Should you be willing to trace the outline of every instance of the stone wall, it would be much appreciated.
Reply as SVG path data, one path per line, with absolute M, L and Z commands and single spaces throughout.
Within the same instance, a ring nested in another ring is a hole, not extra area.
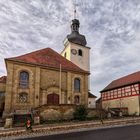
M 108 110 L 108 108 L 120 108 L 120 103 L 121 105 L 121 107 L 124 108 L 128 108 L 128 114 L 131 115 L 136 114 L 134 115 L 139 115 L 139 108 L 140 110 L 139 105 L 139 96 L 133 96 L 129 97 L 118 99 L 111 100 L 103 101 L 102 102 L 103 109 Z
M 47 104 L 47 95 L 53 93 L 55 93 L 59 95 L 59 100 L 60 98 L 59 104 L 74 104 L 74 97 L 79 94 L 80 99 L 80 103 L 78 104 L 83 104 L 87 105 L 88 101 L 88 75 L 86 74 L 77 73 L 71 72 L 67 72 L 62 70 L 61 77 L 61 92 L 60 89 L 60 84 L 59 86 L 60 78 L 60 74 L 59 69 L 52 69 L 45 67 L 38 66 L 12 61 L 7 60 L 6 62 L 7 66 L 7 75 L 5 103 L 5 109 L 4 113 L 5 115 L 14 111 L 22 109 L 23 110 L 28 110 L 31 108 L 35 108 L 42 105 Z M 19 75 L 21 71 L 27 71 L 29 74 L 29 88 L 24 89 L 19 87 Z M 79 78 L 81 83 L 81 89 L 79 93 L 74 92 L 74 78 Z M 24 92 L 28 94 L 28 97 L 27 102 L 24 103 L 19 101 L 19 93 L 21 93 Z
M 2 115 L 4 110 L 5 98 L 5 93 L 6 87 L 6 83 L 0 83 L 0 118 Z
M 96 102 L 95 99 L 97 98 L 88 98 L 88 108 L 96 108 Z
M 105 118 L 107 117 L 107 114 L 105 110 L 101 109 L 96 109 L 98 108 L 94 109 L 88 108 L 87 112 L 88 110 L 88 114 L 87 117 L 90 118 L 102 118 L 100 117 Z
M 77 105 L 65 105 L 53 106 L 43 105 L 45 106 L 40 106 L 42 107 L 38 108 L 39 114 L 41 118 L 41 120 L 45 121 L 48 120 L 69 120 L 73 119 L 73 114 L 75 110 L 76 106 Z M 90 118 L 96 118 L 98 117 L 99 119 L 101 112 L 103 115 L 103 111 L 102 110 L 94 109 L 87 109 L 88 114 L 87 117 Z
M 6 83 L 0 83 L 0 92 L 5 92 L 6 88 Z
M 2 111 L 4 102 L 5 102 L 5 89 L 6 91 L 5 87 L 6 89 L 6 84 L 4 83 L 0 83 L 0 113 Z
M 41 79 L 40 83 L 41 82 L 40 84 L 42 89 L 46 89 L 51 86 L 52 88 L 52 86 L 56 86 L 58 87 L 60 83 L 60 72 L 57 70 L 51 70 L 43 68 L 42 67 L 41 71 L 40 75 L 41 73 Z M 67 73 L 65 72 L 61 72 L 61 87 L 64 91 L 67 90 L 67 81 L 66 83 L 67 79 Z
M 62 105 L 56 106 L 52 105 L 48 106 L 49 105 L 45 105 L 43 106 L 39 108 L 38 107 L 40 117 L 42 118 L 40 119 L 44 121 L 49 120 L 68 120 L 73 119 L 73 114 L 76 106 L 74 105 Z
M 5 112 L 12 112 L 13 110 L 20 109 L 27 109 L 35 106 L 35 84 L 36 80 L 35 77 L 36 71 L 36 67 L 31 66 L 29 65 L 25 65 L 17 63 L 14 63 L 10 61 L 8 61 L 7 64 L 7 73 L 8 73 L 7 77 L 6 88 L 5 105 Z M 21 71 L 26 71 L 28 72 L 30 76 L 29 77 L 29 88 L 23 89 L 25 88 L 19 88 L 19 75 Z M 26 92 L 28 94 L 28 98 L 26 103 L 22 103 L 20 102 L 18 96 L 19 98 L 19 93 L 21 93 L 22 92 Z
M 66 104 L 67 102 L 66 98 L 67 94 L 66 92 L 67 90 L 67 73 L 65 72 L 61 72 L 61 92 L 60 89 L 60 72 L 57 70 L 53 70 L 42 68 L 41 67 L 40 78 L 41 76 L 40 81 L 40 89 L 41 87 L 40 96 L 40 105 L 48 104 L 47 103 L 47 95 L 54 93 L 58 94 L 59 96 L 59 103 L 62 104 Z

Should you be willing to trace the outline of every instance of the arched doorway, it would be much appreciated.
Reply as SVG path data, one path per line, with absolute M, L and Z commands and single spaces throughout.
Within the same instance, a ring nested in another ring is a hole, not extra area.
M 59 103 L 59 95 L 55 93 L 54 93 L 47 95 L 47 104 L 50 105 L 58 105 Z

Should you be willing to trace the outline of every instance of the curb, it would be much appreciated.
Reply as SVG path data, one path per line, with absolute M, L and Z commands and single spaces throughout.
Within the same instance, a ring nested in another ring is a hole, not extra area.
M 111 126 L 113 127 L 114 126 L 124 125 L 133 124 L 139 124 L 140 122 L 140 118 L 129 118 L 129 119 L 113 120 L 104 120 L 103 123 L 101 121 L 91 122 L 83 122 L 79 124 L 80 123 L 76 124 L 66 124 L 55 126 L 46 126 L 44 127 L 43 125 L 39 127 L 38 126 L 34 126 L 32 130 L 33 133 L 51 132 L 66 130 L 70 130 L 82 128 L 95 128 L 99 127 L 99 128 Z M 28 133 L 25 128 L 21 128 L 21 130 L 1 130 L 0 133 L 0 137 L 12 136 L 16 136 L 23 135 Z

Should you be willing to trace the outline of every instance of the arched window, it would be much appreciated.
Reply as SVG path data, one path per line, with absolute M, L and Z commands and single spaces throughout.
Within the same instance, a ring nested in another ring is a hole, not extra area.
M 74 80 L 74 91 L 76 92 L 80 92 L 80 79 L 76 78 Z
M 24 92 L 20 93 L 19 94 L 19 102 L 22 103 L 26 103 L 28 99 L 28 94 Z
M 74 102 L 75 104 L 79 104 L 80 102 L 80 97 L 78 95 L 74 97 Z
M 20 88 L 28 88 L 29 86 L 29 73 L 25 71 L 21 71 L 23 72 L 20 72 L 19 80 L 19 84 Z
M 81 49 L 78 50 L 78 55 L 81 56 L 83 56 L 83 53 Z

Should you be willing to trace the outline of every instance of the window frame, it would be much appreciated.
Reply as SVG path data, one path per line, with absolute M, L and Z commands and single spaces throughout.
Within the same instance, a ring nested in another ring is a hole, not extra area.
M 81 91 L 81 80 L 79 78 L 74 78 L 74 92 L 80 92 Z M 77 85 L 77 84 L 79 84 Z M 78 83 L 77 83 L 78 82 Z
M 29 72 L 25 71 L 20 71 L 19 76 L 19 86 L 21 89 L 25 89 L 29 88 Z M 27 77 L 26 78 L 23 76 L 26 76 L 22 74 L 26 74 Z M 24 78 L 25 78 L 25 79 L 24 80 Z
M 80 48 L 78 51 L 78 55 L 81 56 L 83 56 L 83 52 Z
M 67 53 L 65 51 L 64 56 L 66 59 L 67 57 Z
M 80 97 L 81 96 L 78 95 L 74 96 L 74 104 L 78 104 L 76 105 L 80 104 Z
M 27 103 L 28 102 L 28 93 L 27 92 L 21 92 L 18 94 L 18 101 L 19 103 Z M 25 101 L 23 99 L 24 99 L 24 97 L 27 97 L 25 98 L 26 100 Z M 22 100 L 21 100 L 22 97 Z M 24 95 L 25 95 L 25 96 Z M 23 100 L 23 101 L 22 101 Z

